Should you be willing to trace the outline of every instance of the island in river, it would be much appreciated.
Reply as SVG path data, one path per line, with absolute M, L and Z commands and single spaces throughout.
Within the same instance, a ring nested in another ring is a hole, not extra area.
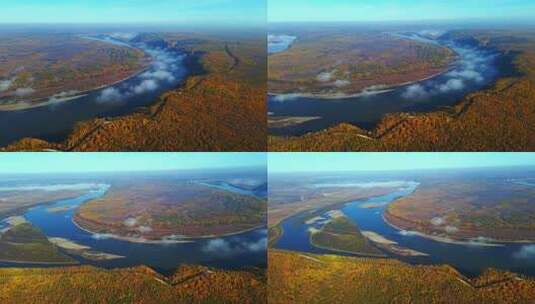
M 371 245 L 369 240 L 362 234 L 357 225 L 350 220 L 342 213 L 338 211 L 333 211 L 329 213 L 331 218 L 318 230 L 311 230 L 310 239 L 310 243 L 316 247 L 328 249 L 337 252 L 344 252 L 356 255 L 373 256 L 381 257 L 385 255 L 375 247 Z

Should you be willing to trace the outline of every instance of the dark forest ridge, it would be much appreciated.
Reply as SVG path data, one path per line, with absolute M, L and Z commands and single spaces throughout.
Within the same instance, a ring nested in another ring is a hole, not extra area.
M 275 250 L 270 250 L 269 254 L 268 287 L 270 303 L 286 303 L 290 301 L 302 303 L 324 303 L 333 299 L 338 303 L 388 303 L 392 302 L 411 303 L 530 303 L 535 291 L 535 280 L 527 279 L 512 273 L 490 269 L 480 276 L 472 278 L 467 278 L 447 265 L 439 266 L 415 266 L 388 259 L 359 258 L 330 255 L 321 255 L 305 254 Z

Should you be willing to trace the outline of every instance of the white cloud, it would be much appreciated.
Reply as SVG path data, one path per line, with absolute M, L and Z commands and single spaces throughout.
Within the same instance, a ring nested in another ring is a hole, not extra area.
M 13 81 L 14 80 L 1 80 L 0 83 L 0 92 L 7 91 L 11 85 Z
M 138 86 L 137 86 L 133 89 L 136 94 L 141 94 L 152 91 L 158 89 L 158 85 L 156 81 L 157 80 L 150 79 L 142 81 Z
M 231 247 L 229 243 L 223 239 L 215 239 L 208 241 L 208 242 L 203 248 L 202 250 L 206 252 L 218 252 L 227 253 L 231 252 Z
M 472 243 L 476 245 L 479 244 L 486 243 L 490 243 L 494 242 L 494 239 L 482 236 L 480 236 L 470 239 L 470 243 Z
M 486 77 L 492 73 L 494 68 L 492 62 L 497 55 L 488 52 L 473 48 L 463 47 L 452 44 L 450 46 L 459 54 L 461 58 L 454 69 L 437 78 L 420 83 L 408 86 L 402 94 L 402 97 L 406 99 L 423 99 L 434 95 L 447 93 L 457 91 L 461 91 L 471 84 L 478 84 L 484 82 Z M 426 34 L 433 34 L 431 31 Z
M 526 246 L 522 246 L 520 250 L 514 253 L 513 256 L 518 259 L 531 259 L 535 258 L 535 245 L 524 245 Z
M 445 230 L 446 232 L 452 234 L 450 233 L 454 233 L 458 232 L 458 228 L 457 227 L 448 225 L 448 226 L 445 227 Z
M 138 34 L 136 33 L 131 33 L 115 32 L 117 33 L 112 33 L 110 36 L 117 39 L 131 40 L 132 39 Z
M 36 91 L 32 88 L 28 87 L 26 88 L 19 88 L 15 91 L 15 95 L 21 97 L 27 96 L 32 94 Z
M 448 76 L 461 78 L 469 80 L 473 80 L 477 82 L 482 82 L 484 79 L 481 73 L 477 72 L 473 70 L 465 70 L 461 71 L 454 71 L 450 72 L 447 74 Z
M 123 224 L 128 227 L 133 227 L 137 225 L 137 221 L 138 222 L 136 218 L 127 218 L 127 219 L 123 221 Z
M 97 234 L 92 234 L 91 238 L 98 240 L 102 240 L 109 239 L 114 237 L 114 235 L 110 234 L 105 234 L 95 233 Z
M 76 94 L 80 93 L 78 92 L 80 91 L 71 90 L 73 91 L 66 91 L 58 93 L 50 97 L 48 101 L 50 103 L 53 105 L 61 102 L 75 98 L 77 98 Z
M 137 229 L 139 232 L 144 233 L 152 232 L 154 230 L 149 226 L 139 226 Z
M 160 80 L 164 80 L 170 82 L 174 81 L 176 79 L 175 78 L 171 72 L 164 70 L 159 70 L 151 72 L 151 71 L 143 73 L 141 76 L 144 78 L 154 78 Z
M 439 226 L 443 224 L 445 223 L 443 222 L 445 222 L 443 218 L 439 217 L 435 217 L 433 218 L 432 218 L 430 222 L 435 226 Z
M 261 252 L 266 250 L 267 246 L 267 238 L 268 237 L 264 236 L 255 241 L 245 241 L 233 242 L 229 240 L 221 239 L 221 238 L 208 241 L 206 245 L 202 249 L 203 252 L 221 255 L 227 256 L 239 254 L 247 252 Z
M 403 236 L 415 236 L 419 235 L 419 233 L 415 231 L 412 231 L 402 230 L 398 232 L 400 233 L 399 234 Z
M 292 94 L 283 94 L 277 95 L 273 97 L 273 100 L 279 102 L 283 102 L 293 100 L 301 97 L 303 95 L 295 93 L 294 93 Z
M 328 82 L 332 80 L 332 72 L 323 72 L 319 74 L 318 74 L 316 78 L 318 82 Z
M 424 87 L 420 84 L 414 84 L 406 88 L 406 91 L 401 95 L 406 99 L 420 99 L 424 98 L 428 96 L 428 93 Z
M 246 247 L 249 251 L 254 252 L 260 252 L 266 250 L 267 246 L 267 238 L 262 238 L 255 242 L 246 243 Z
M 158 90 L 163 84 L 175 82 L 183 73 L 181 63 L 185 56 L 167 50 L 157 49 L 151 49 L 145 46 L 144 45 L 144 50 L 152 56 L 153 62 L 150 70 L 143 73 L 136 78 L 136 80 L 141 81 L 129 86 L 113 87 L 107 88 L 103 90 L 97 100 L 100 102 L 119 102 L 136 95 L 152 92 Z
M 79 93 L 79 91 L 75 90 L 71 90 L 69 91 L 65 91 L 58 93 L 52 96 L 59 98 L 69 97 L 75 95 Z
M 444 93 L 449 93 L 447 92 L 462 90 L 465 86 L 463 81 L 459 79 L 451 79 L 446 82 L 446 83 L 441 85 L 438 87 L 439 91 L 443 92 Z
M 119 90 L 115 88 L 111 87 L 103 90 L 100 95 L 97 99 L 98 102 L 117 102 L 121 100 L 123 98 Z
M 346 80 L 336 80 L 334 83 L 335 86 L 341 88 L 339 87 L 344 87 L 350 85 L 351 83 L 350 81 Z
M 418 33 L 425 36 L 430 36 L 434 38 L 436 38 L 444 34 L 446 32 L 442 30 L 423 30 Z

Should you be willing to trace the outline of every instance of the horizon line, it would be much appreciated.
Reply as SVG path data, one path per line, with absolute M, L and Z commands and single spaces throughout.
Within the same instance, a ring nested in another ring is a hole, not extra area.
M 222 170 L 245 169 L 263 169 L 268 166 L 259 165 L 257 166 L 247 166 L 225 167 L 208 167 L 190 168 L 182 169 L 178 168 L 164 169 L 145 169 L 131 170 L 109 171 L 104 171 L 100 170 L 96 171 L 55 171 L 23 172 L 0 172 L 0 176 L 5 175 L 22 175 L 45 174 L 83 174 L 92 173 L 99 174 L 110 173 L 114 174 L 131 173 L 144 173 L 149 172 L 160 173 L 180 171 L 187 171 L 210 170 Z
M 268 173 L 291 173 L 295 174 L 308 173 L 352 173 L 350 172 L 359 173 L 386 172 L 403 172 L 410 171 L 408 172 L 419 171 L 446 170 L 457 170 L 480 169 L 488 169 L 511 168 L 528 168 L 535 169 L 535 164 L 531 165 L 504 165 L 484 166 L 462 167 L 443 167 L 427 168 L 423 168 L 405 169 L 407 168 L 399 169 L 388 169 L 366 170 L 336 170 L 328 171 L 330 170 L 294 171 L 269 171 L 269 160 L 268 163 Z
M 534 20 L 530 18 L 506 18 L 484 17 L 475 17 L 471 18 L 454 18 L 438 19 L 434 18 L 426 19 L 389 19 L 379 20 L 375 19 L 361 20 L 270 20 L 268 19 L 267 24 L 279 23 L 415 23 L 438 22 L 465 22 L 469 21 L 473 22 L 482 21 L 495 21 L 517 23 L 528 23 L 535 24 Z
M 18 22 L 6 22 L 0 21 L 0 24 L 14 25 L 41 24 L 56 24 L 60 25 L 67 24 L 72 24 L 76 25 L 81 24 L 93 24 L 98 25 L 102 24 L 107 25 L 137 24 L 143 25 L 144 24 L 170 25 L 199 24 L 226 24 L 230 25 L 245 24 L 262 24 L 267 22 L 254 22 L 252 23 L 248 21 L 241 22 L 225 21 L 212 22 L 194 21 L 181 22 L 171 21 L 135 21 L 113 22 L 102 22 L 98 21 L 94 22 L 64 22 L 58 21 L 50 22 L 46 21 Z

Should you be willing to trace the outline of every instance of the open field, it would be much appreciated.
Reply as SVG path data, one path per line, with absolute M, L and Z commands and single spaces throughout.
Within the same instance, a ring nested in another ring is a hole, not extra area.
M 535 127 L 535 45 L 535 32 L 531 30 L 471 30 L 454 32 L 449 35 L 462 39 L 470 36 L 479 43 L 502 53 L 505 58 L 511 58 L 515 69 L 506 77 L 500 79 L 491 87 L 468 95 L 456 105 L 440 111 L 419 114 L 409 113 L 388 114 L 373 130 L 365 130 L 353 125 L 344 123 L 325 130 L 298 137 L 281 137 L 269 136 L 269 151 L 532 151 L 535 147 L 535 139 L 532 135 L 532 131 Z
M 40 151 L 49 149 L 67 151 L 259 151 L 266 150 L 267 111 L 265 99 L 266 85 L 265 75 L 266 65 L 266 39 L 262 34 L 217 36 L 208 34 L 180 34 L 166 33 L 158 36 L 172 48 L 184 51 L 190 56 L 186 64 L 193 74 L 182 86 L 163 94 L 150 106 L 131 114 L 114 118 L 99 118 L 79 123 L 65 140 L 59 143 L 52 143 L 37 139 L 25 138 L 5 148 L 6 151 Z M 149 42 L 155 40 L 150 37 L 145 37 Z
M 229 271 L 217 270 L 201 266 L 181 266 L 173 275 L 166 277 L 159 274 L 147 267 L 142 266 L 125 269 L 107 270 L 86 266 L 78 267 L 43 269 L 26 269 L 22 268 L 0 269 L 0 302 L 5 303 L 80 303 L 90 301 L 96 303 L 160 303 L 266 303 L 266 282 L 265 273 L 260 270 Z
M 449 64 L 455 57 L 455 53 L 447 48 L 401 38 L 378 30 L 372 31 L 350 26 L 343 29 L 326 26 L 316 26 L 310 25 L 306 29 L 289 27 L 288 32 L 297 37 L 290 49 L 269 56 L 268 75 L 268 88 L 270 93 L 282 94 L 291 93 L 302 93 L 316 95 L 349 95 L 362 92 L 365 88 L 383 86 L 388 87 L 429 77 L 447 69 Z
M 269 250 L 268 287 L 269 303 L 423 303 L 497 303 L 531 303 L 535 292 L 535 280 L 524 278 L 512 273 L 490 270 L 478 277 L 468 279 L 449 266 L 413 266 L 391 259 L 355 258 L 327 255 L 302 254 L 275 250 Z
M 155 181 L 146 180 L 122 183 L 113 185 L 103 197 L 88 202 L 80 206 L 74 217 L 75 223 L 84 229 L 97 233 L 109 233 L 123 237 L 156 240 L 171 236 L 196 238 L 231 234 L 258 228 L 265 225 L 266 213 L 266 201 L 252 196 L 242 195 L 194 183 L 180 182 L 160 179 Z
M 55 96 L 59 98 L 65 97 L 113 83 L 128 77 L 144 69 L 149 63 L 148 58 L 142 51 L 135 49 L 82 38 L 76 35 L 68 34 L 29 34 L 23 35 L 4 33 L 0 38 L 0 110 L 7 110 L 18 107 L 21 102 L 30 106 L 40 103 L 39 99 Z

